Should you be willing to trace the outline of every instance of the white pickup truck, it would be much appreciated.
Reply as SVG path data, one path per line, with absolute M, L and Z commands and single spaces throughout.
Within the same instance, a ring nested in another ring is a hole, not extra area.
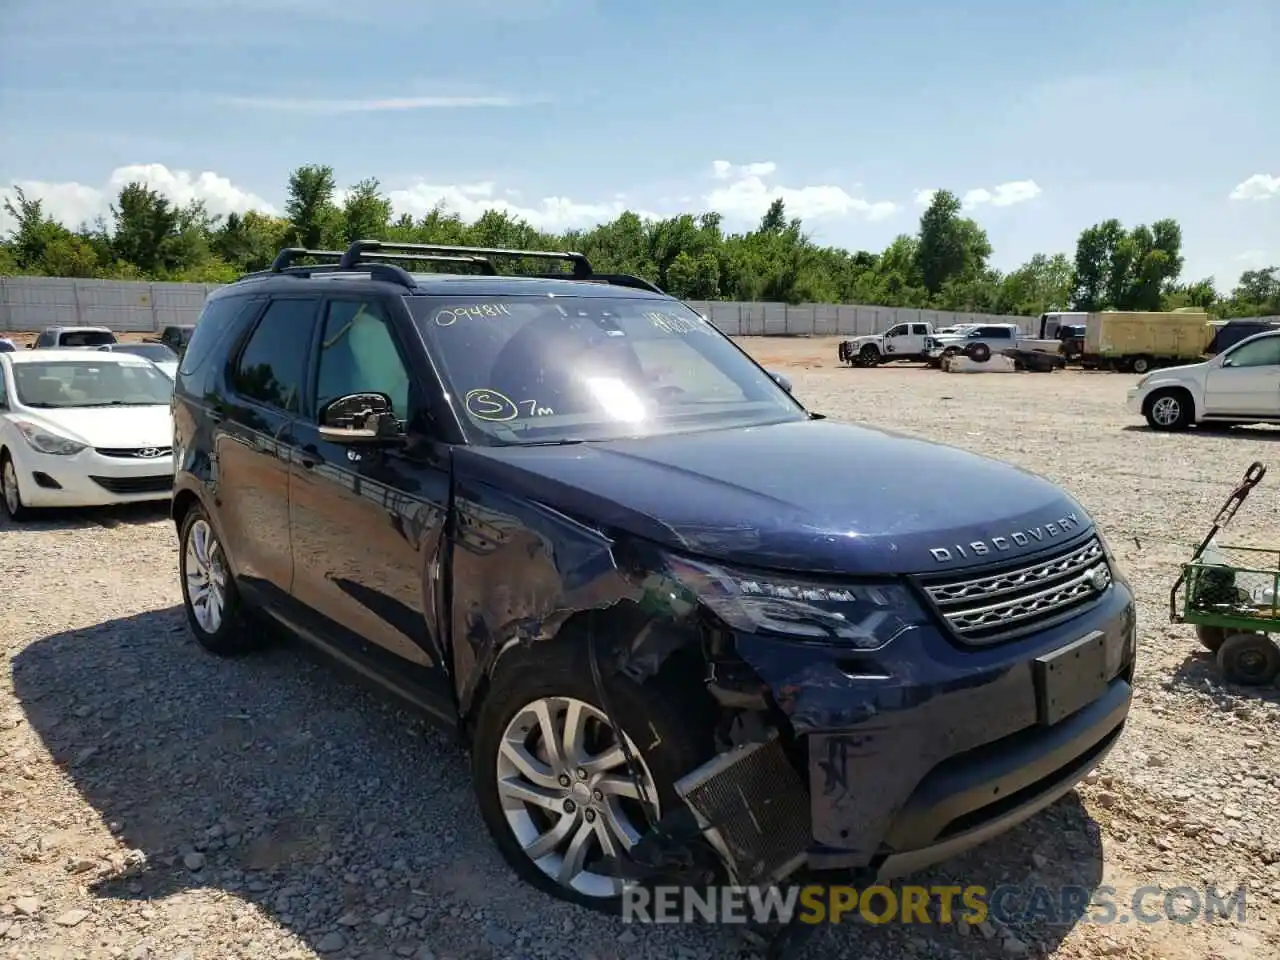
M 935 366 L 940 364 L 944 356 L 960 353 L 979 363 L 985 362 L 994 354 L 1016 351 L 1057 355 L 1061 352 L 1061 340 L 1024 337 L 1016 323 L 972 325 L 951 334 L 941 334 L 931 337 L 925 351 L 927 362 Z
M 930 323 L 925 322 L 898 323 L 881 334 L 863 335 L 841 341 L 838 352 L 839 360 L 850 365 L 874 366 L 885 362 L 906 360 L 924 363 L 927 359 L 926 352 L 929 341 L 939 334 Z

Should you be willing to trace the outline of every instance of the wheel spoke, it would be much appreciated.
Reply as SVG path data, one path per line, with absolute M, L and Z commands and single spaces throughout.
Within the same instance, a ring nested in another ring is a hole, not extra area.
M 579 765 L 585 769 L 589 775 L 595 775 L 625 765 L 626 757 L 620 745 L 615 744 L 599 754 L 582 760 Z
M 562 814 L 559 820 L 552 828 L 541 834 L 524 847 L 524 851 L 532 860 L 537 861 L 554 852 L 558 847 L 572 832 L 577 822 L 576 815 Z
M 637 786 L 629 777 L 612 775 L 607 775 L 594 782 L 594 787 L 599 790 L 607 796 L 615 796 L 638 800 L 643 799 Z
M 504 797 L 560 814 L 563 810 L 564 799 L 559 795 L 547 789 L 542 788 L 517 777 L 509 777 L 498 781 L 499 793 Z
M 564 854 L 558 874 L 558 879 L 560 883 L 567 886 L 572 885 L 572 881 L 582 872 L 591 841 L 595 835 L 595 831 L 592 825 L 583 821 L 578 826 Z
M 542 763 L 529 752 L 524 743 L 507 737 L 501 744 L 501 752 L 520 772 L 530 782 L 541 787 L 552 789 L 558 786 L 555 773 L 550 767 Z
M 577 765 L 585 756 L 585 729 L 589 716 L 581 701 L 571 700 L 567 707 L 564 719 L 564 730 L 562 741 L 561 758 L 566 765 Z
M 534 713 L 537 718 L 544 746 L 552 770 L 558 773 L 563 771 L 565 767 L 560 739 L 555 728 L 555 719 L 551 712 L 550 702 L 544 699 L 537 702 L 534 706 Z

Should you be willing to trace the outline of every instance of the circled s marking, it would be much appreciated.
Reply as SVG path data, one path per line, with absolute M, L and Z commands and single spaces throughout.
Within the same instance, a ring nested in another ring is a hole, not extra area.
M 478 388 L 470 391 L 465 395 L 465 405 L 468 412 L 478 419 L 493 422 L 502 422 L 512 420 L 519 416 L 519 409 L 512 400 L 500 392 L 485 388 Z

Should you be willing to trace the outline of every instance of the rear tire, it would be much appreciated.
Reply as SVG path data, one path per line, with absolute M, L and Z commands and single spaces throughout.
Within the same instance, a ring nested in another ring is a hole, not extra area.
M 1214 653 L 1218 652 L 1227 637 L 1226 629 L 1221 627 L 1199 624 L 1195 626 L 1197 638 L 1203 647 Z
M 647 821 L 624 762 L 606 762 L 603 757 L 621 758 L 616 733 L 609 725 L 589 670 L 584 666 L 584 642 L 571 644 L 552 641 L 509 655 L 511 660 L 500 664 L 479 711 L 471 747 L 472 777 L 482 817 L 503 858 L 524 881 L 556 897 L 602 913 L 616 913 L 622 908 L 621 889 L 606 864 L 594 865 L 606 853 L 605 834 L 616 850 L 627 848 L 646 832 Z M 713 755 L 712 723 L 700 714 L 698 698 L 682 694 L 661 676 L 641 686 L 616 673 L 604 680 L 610 703 L 640 765 L 651 802 L 656 796 L 658 811 L 649 810 L 653 820 L 682 806 L 673 783 Z M 577 875 L 564 867 L 576 836 L 584 837 L 584 852 Z M 583 736 L 571 739 L 565 733 L 571 713 L 583 719 Z M 557 752 L 545 750 L 548 726 Z
M 1272 683 L 1280 674 L 1280 650 L 1268 635 L 1260 633 L 1237 633 L 1227 636 L 1217 653 L 1218 665 L 1224 677 L 1232 683 L 1249 686 L 1263 686 Z
M 1151 367 L 1149 359 L 1144 356 L 1139 356 L 1132 359 L 1130 366 L 1132 372 L 1139 374 L 1144 374 L 1148 372 Z
M 1178 389 L 1166 389 L 1155 392 L 1144 404 L 1144 415 L 1150 427 L 1158 431 L 1184 431 L 1191 423 L 1193 414 L 1191 406 L 1192 402 L 1190 395 L 1186 391 Z
M 196 639 L 206 651 L 222 657 L 240 656 L 261 648 L 267 641 L 267 633 L 250 622 L 227 562 L 225 552 L 203 507 L 197 504 L 190 508 L 183 520 L 179 540 L 180 578 L 188 623 Z

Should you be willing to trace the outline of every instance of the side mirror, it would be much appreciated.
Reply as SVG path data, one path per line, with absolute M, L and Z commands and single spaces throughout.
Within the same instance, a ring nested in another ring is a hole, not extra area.
M 392 446 L 402 442 L 404 438 L 392 408 L 390 397 L 381 393 L 360 393 L 340 397 L 327 404 L 321 411 L 319 432 L 322 438 L 333 443 L 352 445 Z
M 791 380 L 779 372 L 769 371 L 770 377 L 783 389 L 790 394 L 793 389 Z

